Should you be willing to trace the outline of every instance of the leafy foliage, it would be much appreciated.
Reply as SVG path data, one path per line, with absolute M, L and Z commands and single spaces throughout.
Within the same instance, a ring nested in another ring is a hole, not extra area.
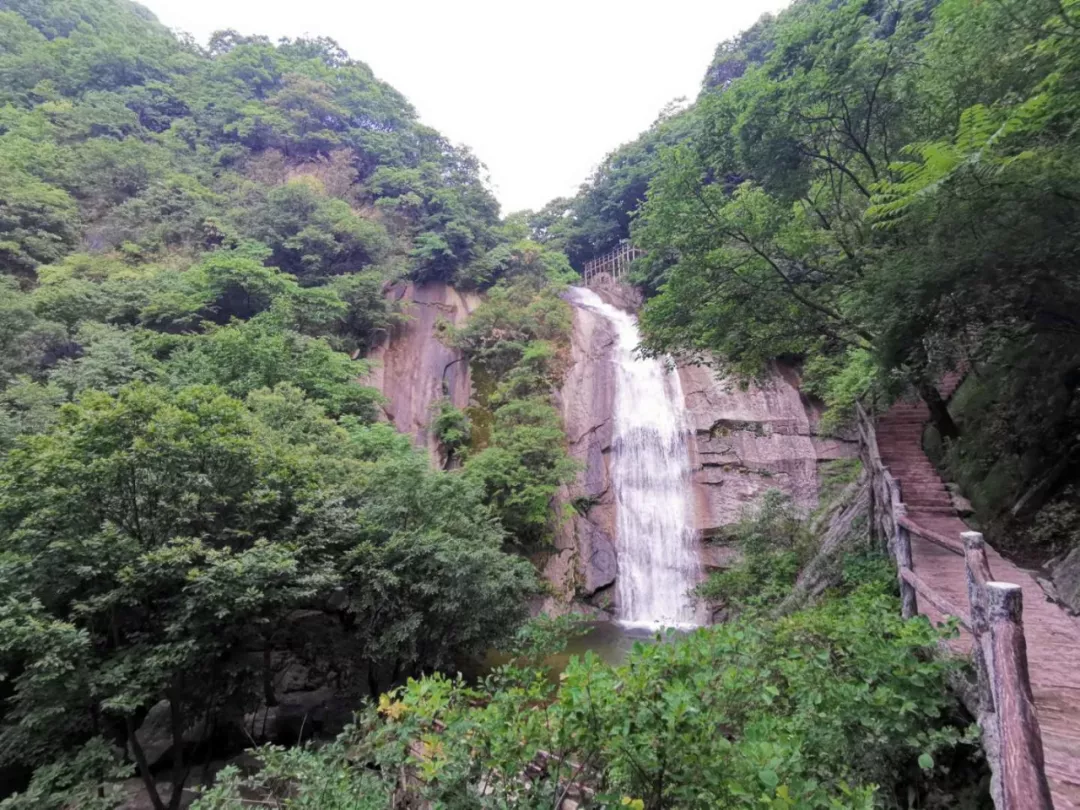
M 790 591 L 798 574 L 816 550 L 815 540 L 804 517 L 786 494 L 779 490 L 768 490 L 729 531 L 741 558 L 733 568 L 712 574 L 695 591 L 696 595 L 714 604 L 720 604 L 730 612 L 773 606 Z
M 891 787 L 898 773 L 909 767 L 923 791 L 928 783 L 918 767 L 957 745 L 965 736 L 952 720 L 943 684 L 951 665 L 922 655 L 939 634 L 924 621 L 904 622 L 899 618 L 895 598 L 867 585 L 818 607 L 779 620 L 745 619 L 652 644 L 638 644 L 621 667 L 605 665 L 592 653 L 572 660 L 556 685 L 529 663 L 507 664 L 476 687 L 438 675 L 418 681 L 382 698 L 337 745 L 324 751 L 265 752 L 270 768 L 246 782 L 291 807 L 304 807 L 312 794 L 334 807 L 362 783 L 386 806 L 396 786 L 393 777 L 404 764 L 417 775 L 408 788 L 419 799 L 447 807 L 549 807 L 569 791 L 589 788 L 597 806 L 646 808 L 740 806 L 822 808 L 892 806 Z M 245 783 L 236 772 L 198 805 L 204 810 L 228 807 Z M 546 767 L 531 771 L 527 767 L 546 758 Z
M 805 365 L 806 388 L 831 406 L 822 428 L 840 430 L 856 398 L 883 404 L 912 391 L 927 400 L 938 437 L 966 448 L 949 451 L 962 478 L 981 488 L 979 466 L 995 468 L 996 515 L 982 512 L 997 540 L 1026 530 L 1042 503 L 1074 504 L 1076 435 L 1080 295 L 1074 270 L 1079 245 L 1076 126 L 1079 11 L 1073 2 L 942 0 L 912 3 L 806 0 L 720 45 L 696 103 L 616 152 L 576 201 L 558 201 L 532 221 L 541 238 L 562 239 L 576 262 L 595 254 L 577 247 L 579 235 L 602 250 L 628 231 L 647 255 L 635 263 L 633 277 L 650 297 L 641 319 L 645 351 L 719 364 L 745 378 L 763 375 L 777 357 Z M 991 418 L 958 426 L 934 387 L 943 374 L 959 369 L 985 370 L 998 396 L 983 400 Z M 1041 558 L 1070 545 L 1063 529 L 1038 532 Z M 606 189 L 633 187 L 632 198 L 606 207 Z M 1002 517 L 1028 492 L 1020 524 Z M 1045 482 L 1040 470 L 1068 469 Z M 981 435 L 965 443 L 960 427 Z
M 561 417 L 549 399 L 561 379 L 565 355 L 569 348 L 571 322 L 569 306 L 557 296 L 561 288 L 541 272 L 524 270 L 491 289 L 486 300 L 460 329 L 448 331 L 448 339 L 468 356 L 478 391 L 479 404 L 471 410 L 471 447 L 464 461 L 465 475 L 483 487 L 514 541 L 523 546 L 539 545 L 548 538 L 553 518 L 550 503 L 560 485 L 570 482 L 578 467 L 567 454 Z
M 385 294 L 387 282 L 404 278 L 486 287 L 516 274 L 567 275 L 566 258 L 529 241 L 522 227 L 502 224 L 478 160 L 424 125 L 404 98 L 328 39 L 281 39 L 217 32 L 204 49 L 167 31 L 146 9 L 124 0 L 12 0 L 0 12 L 0 536 L 3 709 L 0 713 L 0 767 L 34 773 L 8 807 L 112 807 L 118 798 L 110 783 L 139 769 L 157 810 L 163 807 L 135 733 L 150 711 L 166 707 L 176 780 L 188 776 L 184 730 L 238 727 L 246 713 L 277 703 L 270 668 L 296 642 L 295 617 L 317 615 L 342 644 L 324 651 L 339 674 L 364 671 L 373 690 L 476 654 L 514 632 L 537 585 L 532 565 L 502 551 L 507 530 L 492 509 L 498 487 L 468 475 L 443 473 L 386 425 L 373 424 L 380 395 L 358 382 L 369 369 L 360 356 L 401 317 Z M 530 469 L 514 453 L 530 450 L 507 414 L 502 432 L 513 469 Z M 535 520 L 536 491 L 513 490 L 524 512 Z M 542 413 L 541 438 L 562 446 Z
M 383 426 L 335 423 L 297 389 L 286 385 L 253 392 L 245 403 L 212 386 L 189 386 L 176 391 L 134 383 L 111 395 L 91 390 L 63 408 L 55 425 L 17 442 L 0 469 L 0 542 L 3 546 L 3 666 L 14 688 L 0 733 L 0 759 L 34 765 L 48 763 L 97 734 L 124 741 L 140 759 L 133 732 L 144 708 L 165 699 L 177 718 L 174 735 L 204 716 L 226 716 L 260 697 L 266 674 L 248 652 L 253 644 L 271 645 L 297 608 L 318 609 L 335 591 L 346 598 L 343 620 L 363 661 L 406 674 L 477 654 L 517 626 L 536 579 L 528 562 L 501 552 L 502 530 L 481 500 L 482 491 L 465 478 L 431 471 L 427 459 Z M 174 749 L 176 772 L 185 774 L 182 744 Z

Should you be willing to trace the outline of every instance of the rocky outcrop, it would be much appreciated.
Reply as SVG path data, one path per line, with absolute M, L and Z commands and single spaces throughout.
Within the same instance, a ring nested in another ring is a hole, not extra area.
M 778 365 L 764 381 L 743 386 L 734 380 L 719 375 L 715 369 L 701 365 L 679 367 L 688 415 L 695 436 L 693 466 L 697 529 L 706 535 L 738 520 L 745 507 L 770 488 L 785 490 L 797 504 L 809 510 L 816 505 L 819 485 L 817 468 L 820 461 L 856 455 L 856 443 L 815 436 L 819 412 L 799 391 L 798 377 L 792 369 Z
M 820 541 L 814 557 L 803 567 L 791 592 L 775 610 L 777 616 L 793 612 L 820 595 L 828 588 L 840 583 L 843 573 L 840 563 L 843 553 L 856 549 L 865 536 L 871 501 L 869 476 L 864 472 L 829 502 L 822 505 L 810 527 L 812 532 Z
M 546 602 L 544 610 L 555 613 L 566 611 L 574 597 L 593 597 L 614 583 L 617 572 L 614 495 L 610 485 L 609 458 L 612 442 L 615 372 L 609 357 L 616 338 L 611 324 L 598 314 L 575 307 L 573 311 L 573 329 L 570 364 L 558 397 L 566 430 L 570 455 L 582 465 L 575 484 L 562 488 L 556 500 L 556 514 L 561 516 L 554 538 L 555 549 L 544 566 L 545 576 L 559 594 Z
M 1080 615 L 1080 547 L 1077 547 L 1061 559 L 1051 563 L 1052 577 L 1057 597 L 1073 615 Z
M 410 282 L 396 284 L 388 289 L 387 295 L 399 304 L 405 317 L 404 322 L 394 327 L 368 355 L 373 370 L 363 382 L 379 390 L 385 398 L 384 415 L 399 431 L 413 435 L 417 445 L 428 448 L 434 461 L 441 464 L 438 443 L 429 430 L 432 406 L 446 396 L 456 407 L 463 408 L 469 404 L 471 388 L 468 366 L 460 352 L 445 345 L 437 338 L 440 319 L 460 327 L 481 302 L 476 293 L 462 293 L 443 283 L 436 282 L 419 285 Z
M 135 733 L 136 738 L 149 766 L 153 767 L 165 759 L 166 755 L 172 752 L 174 739 L 172 730 L 170 706 L 168 700 L 161 700 L 151 708 Z M 206 729 L 204 721 L 200 719 L 184 731 L 183 738 L 185 746 L 199 743 L 204 737 Z
M 781 488 L 808 510 L 817 504 L 819 461 L 854 455 L 855 443 L 815 435 L 819 411 L 800 394 L 798 374 L 779 364 L 764 382 L 743 386 L 708 367 L 687 365 L 678 368 L 694 438 L 692 456 L 696 527 L 705 537 L 738 520 L 746 506 L 769 488 Z M 557 595 L 547 600 L 544 609 L 556 613 L 584 600 L 596 606 L 610 607 L 609 593 L 618 573 L 614 500 L 609 474 L 615 378 L 610 356 L 616 340 L 611 324 L 600 315 L 575 307 L 570 363 L 557 402 L 562 411 L 570 455 L 583 467 L 575 482 L 557 495 L 554 548 L 540 563 Z M 437 339 L 440 318 L 459 326 L 480 303 L 479 295 L 461 293 L 440 282 L 418 286 L 410 283 L 394 285 L 387 293 L 400 303 L 408 320 L 393 329 L 368 357 L 375 365 L 366 382 L 384 393 L 386 418 L 429 450 L 435 463 L 442 463 L 437 442 L 428 429 L 433 405 L 444 396 L 460 408 L 468 406 L 471 392 L 469 369 L 460 354 Z M 595 290 L 609 303 L 630 311 L 641 305 L 636 291 L 615 285 Z M 708 567 L 730 564 L 730 560 L 702 559 Z

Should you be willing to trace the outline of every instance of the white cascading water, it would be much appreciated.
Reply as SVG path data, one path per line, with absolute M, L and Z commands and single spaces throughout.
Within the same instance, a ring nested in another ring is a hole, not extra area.
M 617 340 L 611 357 L 616 367 L 611 483 L 615 492 L 618 563 L 616 595 L 620 623 L 632 627 L 680 627 L 696 625 L 694 603 L 688 592 L 698 581 L 700 567 L 692 518 L 688 424 L 679 376 L 661 361 L 635 356 L 640 337 L 635 317 L 603 301 L 594 291 L 581 287 L 571 289 L 570 299 L 576 305 L 598 313 L 613 324 Z

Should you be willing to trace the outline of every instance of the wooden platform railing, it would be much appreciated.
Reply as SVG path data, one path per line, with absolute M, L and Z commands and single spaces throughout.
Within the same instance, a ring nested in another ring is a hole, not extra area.
M 644 255 L 644 251 L 633 246 L 628 240 L 624 240 L 617 246 L 606 254 L 586 262 L 584 266 L 584 280 L 586 286 L 594 286 L 623 281 L 628 273 L 631 263 L 636 259 Z
M 873 422 L 861 404 L 856 404 L 860 454 L 871 483 L 871 527 L 896 562 L 903 618 L 916 616 L 920 597 L 946 616 L 955 616 L 974 639 L 972 651 L 978 682 L 978 719 L 982 732 L 984 748 L 993 773 L 991 791 L 996 810 L 1054 810 L 1045 771 L 1042 739 L 1030 683 L 1022 618 L 1023 592 L 1018 584 L 993 581 L 982 534 L 965 531 L 957 540 L 923 528 L 909 518 L 899 484 L 881 460 Z M 911 538 L 913 534 L 964 557 L 967 577 L 968 613 L 952 602 L 917 575 L 913 561 Z

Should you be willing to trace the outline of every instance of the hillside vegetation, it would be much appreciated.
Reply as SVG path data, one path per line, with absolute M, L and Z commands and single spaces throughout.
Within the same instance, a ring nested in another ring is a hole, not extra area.
M 0 10 L 0 663 L 0 774 L 5 792 L 30 787 L 5 807 L 111 807 L 116 798 L 101 781 L 140 773 L 156 807 L 169 799 L 155 788 L 155 770 L 183 785 L 195 754 L 239 749 L 250 742 L 251 713 L 284 714 L 279 677 L 302 659 L 349 706 L 418 672 L 451 667 L 513 634 L 539 587 L 533 567 L 510 547 L 544 544 L 552 519 L 549 498 L 568 474 L 561 422 L 547 400 L 556 377 L 542 369 L 541 344 L 525 343 L 489 376 L 499 395 L 491 435 L 474 441 L 466 474 L 436 471 L 407 438 L 378 421 L 380 394 L 359 384 L 373 337 L 407 318 L 383 293 L 390 281 L 445 282 L 511 297 L 513 324 L 529 307 L 547 309 L 552 337 L 568 313 L 551 291 L 570 273 L 564 256 L 529 241 L 522 225 L 502 222 L 478 160 L 421 123 L 405 99 L 329 40 L 270 40 L 221 31 L 204 48 L 170 33 L 141 7 L 121 0 L 12 1 Z M 166 759 L 138 730 L 164 716 Z

